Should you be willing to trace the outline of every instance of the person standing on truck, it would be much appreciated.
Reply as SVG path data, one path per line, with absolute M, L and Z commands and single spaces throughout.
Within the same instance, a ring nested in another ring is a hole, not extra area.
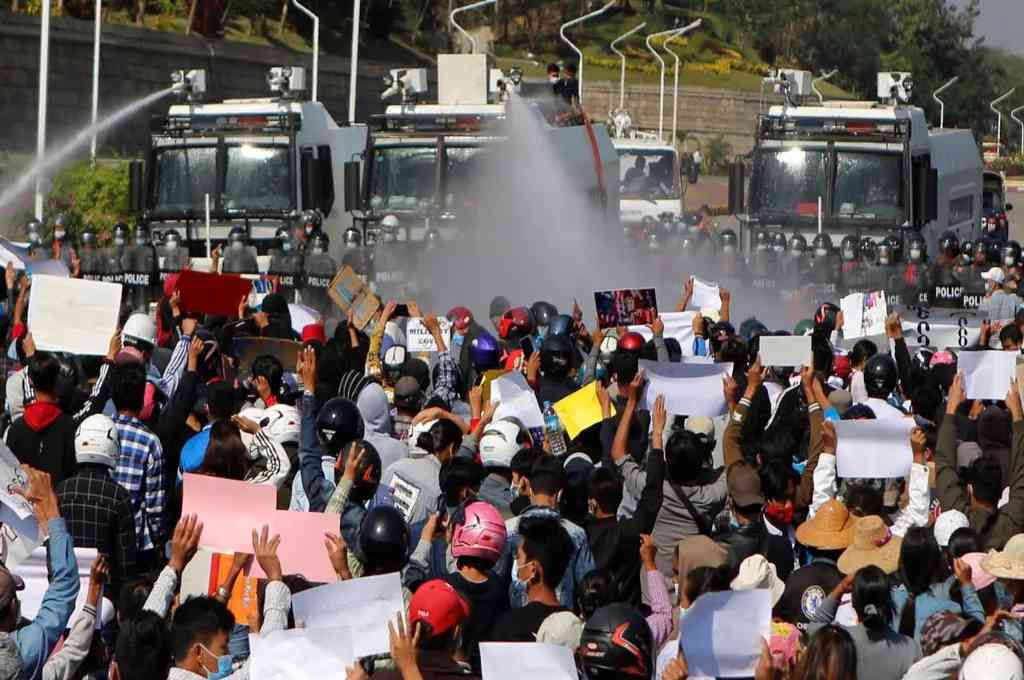
M 562 88 L 561 93 L 562 97 L 570 107 L 577 107 L 579 103 L 579 83 L 577 77 L 577 67 L 575 63 L 569 61 L 564 68 L 564 75 L 562 79 Z

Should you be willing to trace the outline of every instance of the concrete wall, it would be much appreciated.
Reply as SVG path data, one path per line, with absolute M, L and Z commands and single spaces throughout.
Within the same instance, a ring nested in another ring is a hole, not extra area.
M 760 93 L 690 87 L 679 87 L 678 130 L 692 134 L 702 141 L 721 135 L 730 143 L 735 154 L 745 154 L 752 148 L 754 128 L 760 105 Z M 657 131 L 659 119 L 659 87 L 655 85 L 627 85 L 626 104 L 636 128 Z M 618 107 L 619 99 L 618 82 L 584 82 L 585 107 L 595 118 L 604 119 L 610 110 Z M 671 135 L 673 95 L 670 78 L 668 80 L 665 99 L 664 132 L 666 140 Z M 766 95 L 765 108 L 777 98 Z M 688 142 L 688 149 L 694 149 L 694 142 Z
M 311 56 L 289 50 L 207 40 L 199 36 L 189 36 L 105 24 L 102 41 L 100 91 L 100 119 L 139 98 L 169 86 L 169 72 L 182 68 L 207 68 L 208 90 L 211 99 L 268 96 L 264 75 L 271 65 L 311 65 Z M 0 151 L 35 151 L 39 56 L 39 18 L 4 11 L 0 11 L 0 124 Z M 56 17 L 51 28 L 48 110 L 48 139 L 50 146 L 89 124 L 91 114 L 93 22 Z M 338 121 L 347 120 L 349 60 L 321 55 L 319 97 Z M 170 100 L 163 100 L 144 110 L 101 138 L 102 149 L 133 155 L 146 146 L 149 116 L 166 111 Z M 358 109 L 359 120 L 383 109 L 378 99 L 381 77 L 389 65 L 361 60 Z

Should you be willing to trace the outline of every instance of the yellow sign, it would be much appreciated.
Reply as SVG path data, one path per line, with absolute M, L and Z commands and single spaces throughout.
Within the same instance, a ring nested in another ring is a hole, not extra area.
M 597 396 L 596 382 L 592 382 L 554 404 L 554 408 L 564 428 L 570 439 L 575 439 L 580 433 L 603 419 L 601 406 Z

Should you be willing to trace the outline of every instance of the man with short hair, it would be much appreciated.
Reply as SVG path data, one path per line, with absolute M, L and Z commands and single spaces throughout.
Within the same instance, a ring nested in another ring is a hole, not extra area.
M 164 461 L 161 441 L 140 418 L 147 381 L 144 368 L 139 363 L 125 363 L 116 367 L 111 377 L 111 396 L 118 415 L 113 420 L 116 425 L 121 453 L 113 477 L 116 482 L 128 491 L 134 511 L 137 557 L 141 569 L 145 570 L 158 564 L 161 556 L 160 551 L 164 539 L 163 518 L 165 504 Z
M 1020 300 L 1017 295 L 1007 292 L 1004 285 L 1006 278 L 1002 269 L 998 267 L 992 267 L 981 274 L 981 278 L 985 283 L 986 293 L 978 308 L 985 316 L 988 321 L 1003 321 L 1015 318 L 1017 310 L 1020 306 Z

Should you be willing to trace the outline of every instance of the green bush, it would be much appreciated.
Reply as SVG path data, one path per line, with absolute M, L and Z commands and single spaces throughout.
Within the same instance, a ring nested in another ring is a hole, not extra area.
M 732 146 L 729 142 L 725 140 L 724 135 L 720 134 L 706 142 L 703 152 L 705 169 L 711 174 L 725 174 L 728 170 L 728 166 L 732 150 Z
M 1008 177 L 1024 176 L 1024 154 L 1015 156 L 1003 157 L 994 160 L 987 164 L 988 169 L 1002 172 Z
M 45 214 L 48 224 L 59 213 L 64 213 L 70 220 L 69 231 L 76 235 L 87 226 L 99 233 L 107 232 L 115 222 L 127 219 L 129 212 L 129 178 L 127 161 L 111 161 L 99 163 L 94 167 L 86 160 L 67 165 L 54 177 L 52 189 L 47 197 Z

